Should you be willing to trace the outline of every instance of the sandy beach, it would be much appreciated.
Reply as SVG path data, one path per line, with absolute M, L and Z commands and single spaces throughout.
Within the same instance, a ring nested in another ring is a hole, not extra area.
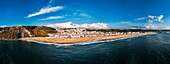
M 155 34 L 155 32 L 148 32 L 146 33 L 142 33 L 130 34 L 124 35 L 110 36 L 96 37 L 92 37 L 78 38 L 56 38 L 42 37 L 33 37 L 21 38 L 21 40 L 31 40 L 45 42 L 51 43 L 64 44 L 71 44 L 79 42 L 85 42 L 95 40 L 101 41 L 106 40 L 111 40 L 123 38 L 127 38 L 131 37 L 140 36 L 152 34 Z

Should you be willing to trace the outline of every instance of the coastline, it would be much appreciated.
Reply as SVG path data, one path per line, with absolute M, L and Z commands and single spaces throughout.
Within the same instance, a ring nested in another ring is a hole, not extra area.
M 127 38 L 140 36 L 152 34 L 157 34 L 154 32 L 149 32 L 147 33 L 142 33 L 130 34 L 124 35 L 110 36 L 96 37 L 92 37 L 78 38 L 57 38 L 43 37 L 33 37 L 21 38 L 20 40 L 28 41 L 33 42 L 38 42 L 52 44 L 72 44 L 82 42 L 95 41 L 99 41 L 112 40 L 116 40 L 124 38 Z

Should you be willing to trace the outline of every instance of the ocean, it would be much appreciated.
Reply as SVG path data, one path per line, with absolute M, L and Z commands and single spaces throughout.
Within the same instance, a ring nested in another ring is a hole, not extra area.
M 58 45 L 50 44 L 43 44 L 25 41 L 4 41 L 0 41 L 0 64 L 170 64 L 170 34 L 168 33 L 159 33 L 161 34 L 148 35 L 137 37 L 130 38 L 117 40 L 108 41 L 104 41 L 97 43 L 97 42 L 90 44 L 86 44 L 85 42 L 81 44 L 82 43 L 71 45 L 62 45 L 56 44 Z

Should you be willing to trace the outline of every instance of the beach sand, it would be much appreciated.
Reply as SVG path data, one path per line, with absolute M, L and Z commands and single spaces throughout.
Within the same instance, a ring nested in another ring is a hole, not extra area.
M 21 40 L 31 40 L 45 42 L 51 43 L 64 44 L 71 44 L 79 42 L 85 42 L 95 40 L 101 41 L 108 40 L 113 40 L 117 39 L 126 38 L 132 37 L 145 35 L 152 34 L 157 34 L 154 32 L 148 32 L 146 33 L 141 33 L 131 34 L 123 35 L 109 36 L 96 37 L 92 37 L 78 38 L 57 38 L 43 37 L 33 37 L 21 38 Z

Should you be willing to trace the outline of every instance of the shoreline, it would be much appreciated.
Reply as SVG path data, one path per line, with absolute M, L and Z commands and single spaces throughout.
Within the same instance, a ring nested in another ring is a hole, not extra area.
M 46 43 L 51 44 L 71 44 L 84 42 L 95 41 L 102 41 L 111 40 L 115 40 L 127 38 L 141 36 L 152 34 L 157 34 L 154 32 L 149 32 L 147 33 L 142 33 L 130 34 L 124 35 L 110 36 L 95 37 L 91 37 L 79 38 L 57 38 L 43 37 L 33 37 L 21 38 L 20 40 L 28 41 L 33 42 L 38 42 L 44 43 L 48 44 Z

